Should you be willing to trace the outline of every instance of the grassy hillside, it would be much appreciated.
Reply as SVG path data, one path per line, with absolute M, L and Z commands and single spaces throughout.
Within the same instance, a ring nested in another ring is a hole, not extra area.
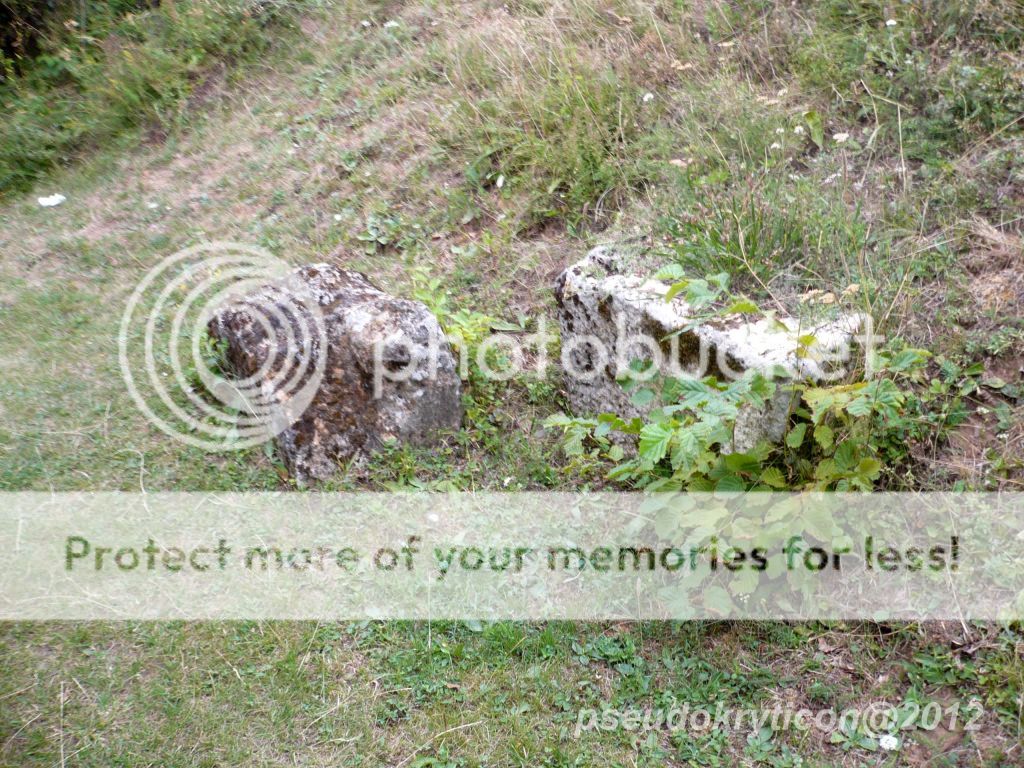
M 552 280 L 594 242 L 638 237 L 695 276 L 728 271 L 735 289 L 774 307 L 823 300 L 873 314 L 892 349 L 924 348 L 933 356 L 909 384 L 919 404 L 886 447 L 879 488 L 1021 490 L 1024 483 L 1024 55 L 1024 7 L 1011 0 L 925 3 L 587 2 L 351 3 L 321 0 L 292 8 L 293 24 L 249 30 L 259 55 L 222 56 L 226 38 L 210 37 L 207 58 L 170 53 L 180 91 L 137 108 L 80 81 L 53 120 L 31 82 L 0 120 L 0 166 L 29 191 L 7 191 L 0 210 L 0 490 L 271 490 L 291 487 L 276 457 L 260 449 L 213 456 L 169 440 L 134 409 L 117 368 L 117 328 L 128 296 L 147 269 L 178 249 L 214 238 L 259 244 L 295 264 L 330 258 L 400 295 L 422 297 L 447 317 L 459 309 L 516 324 L 553 316 Z M 239 624 L 6 625 L 0 631 L 0 765 L 168 765 L 820 765 L 1019 765 L 1024 662 L 1019 627 L 906 627 L 695 623 L 675 625 Z M 598 452 L 566 457 L 542 421 L 565 408 L 555 375 L 546 380 L 470 385 L 465 426 L 436 451 L 390 450 L 329 488 L 564 489 L 605 486 L 609 462 Z M 868 702 L 983 701 L 982 731 L 910 732 L 897 754 L 818 731 L 747 739 L 642 737 L 626 732 L 571 735 L 581 706 L 655 706 L 671 698 L 752 706 L 775 700 L 841 707 Z M 73 123 L 71 114 L 95 126 L 66 148 L 50 135 Z M 58 192 L 68 200 L 56 208 L 40 208 L 36 198 Z M 96 60 L 90 73 L 106 78 L 110 59 Z

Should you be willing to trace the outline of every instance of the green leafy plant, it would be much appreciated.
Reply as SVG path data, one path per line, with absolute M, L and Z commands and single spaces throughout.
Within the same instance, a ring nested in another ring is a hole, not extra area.
M 755 371 L 726 384 L 713 378 L 662 380 L 661 393 L 667 403 L 651 410 L 645 420 L 625 420 L 609 413 L 590 420 L 558 414 L 548 419 L 546 425 L 563 431 L 563 448 L 569 456 L 579 456 L 591 449 L 614 464 L 608 477 L 651 491 L 737 491 L 800 488 L 823 490 L 870 490 L 882 472 L 882 452 L 875 436 L 884 431 L 887 422 L 899 421 L 899 410 L 908 396 L 891 378 L 827 387 L 810 387 L 797 382 L 778 383 Z M 733 450 L 736 422 L 742 408 L 763 409 L 779 393 L 792 398 L 791 422 L 781 445 L 761 444 L 742 452 Z M 628 459 L 622 446 L 612 441 L 612 432 L 637 436 L 637 452 Z M 642 389 L 633 394 L 634 404 L 654 400 L 654 390 Z
M 818 387 L 776 371 L 750 371 L 729 382 L 709 376 L 702 379 L 656 375 L 639 387 L 627 376 L 623 385 L 633 388 L 632 404 L 647 411 L 641 420 L 608 413 L 590 419 L 559 414 L 549 417 L 545 426 L 562 431 L 564 452 L 571 457 L 608 461 L 611 467 L 607 477 L 647 491 L 756 491 L 794 489 L 850 491 L 870 491 L 882 476 L 883 464 L 916 426 L 911 418 L 927 411 L 927 405 L 906 386 L 919 375 L 929 356 L 921 350 L 909 349 L 876 355 L 877 372 L 867 380 Z M 685 279 L 681 266 L 670 265 L 655 276 L 675 280 L 666 297 L 684 294 L 695 312 L 688 330 L 715 316 L 760 311 L 752 301 L 728 294 L 728 275 L 721 274 L 702 279 Z M 744 412 L 763 415 L 789 403 L 784 437 L 778 446 L 766 442 L 736 450 L 737 426 Z M 812 354 L 816 340 L 810 333 L 797 339 L 797 356 Z M 627 453 L 623 446 L 635 442 L 636 451 Z M 940 416 L 937 423 L 943 427 L 949 420 Z M 633 361 L 638 371 L 647 363 Z
M 420 234 L 419 225 L 407 223 L 400 214 L 383 209 L 369 213 L 363 231 L 356 235 L 356 239 L 365 244 L 366 251 L 370 254 L 390 247 L 399 250 L 405 250 L 414 245 Z

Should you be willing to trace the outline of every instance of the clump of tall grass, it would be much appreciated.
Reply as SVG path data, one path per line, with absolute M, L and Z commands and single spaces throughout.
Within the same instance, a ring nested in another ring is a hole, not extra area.
M 456 106 L 441 125 L 441 142 L 465 162 L 467 182 L 478 191 L 501 188 L 523 191 L 526 201 L 517 212 L 520 229 L 529 229 L 556 218 L 573 228 L 585 221 L 599 220 L 650 183 L 658 172 L 650 163 L 650 147 L 662 141 L 664 97 L 654 95 L 654 85 L 642 77 L 668 52 L 652 48 L 650 39 L 599 14 L 587 5 L 556 5 L 532 15 L 486 20 L 468 35 L 454 40 L 444 56 L 445 75 L 458 91 Z

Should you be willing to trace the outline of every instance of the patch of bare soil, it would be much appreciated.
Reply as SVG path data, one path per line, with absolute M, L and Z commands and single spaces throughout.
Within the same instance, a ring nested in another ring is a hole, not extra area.
M 981 378 L 982 388 L 967 399 L 968 416 L 943 445 L 933 445 L 927 455 L 918 456 L 924 463 L 975 487 L 1024 488 L 1024 424 L 1020 424 L 1021 395 L 1024 391 L 1024 350 L 1012 347 L 984 358 L 985 372 Z M 959 331 L 984 349 L 1000 334 L 1017 327 L 1024 312 L 1024 240 L 1014 232 L 998 228 L 979 217 L 969 223 L 967 235 L 970 247 L 962 262 L 966 275 L 960 291 L 951 297 L 957 303 Z M 938 317 L 950 299 L 949 284 L 944 283 L 925 287 L 917 299 L 926 306 L 924 312 L 910 320 L 908 330 L 918 342 L 940 350 L 939 335 L 957 331 L 942 322 Z M 1007 420 L 1007 408 L 1013 417 Z

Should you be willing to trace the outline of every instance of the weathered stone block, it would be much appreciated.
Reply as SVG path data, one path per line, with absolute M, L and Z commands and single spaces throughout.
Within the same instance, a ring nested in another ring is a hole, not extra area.
M 558 277 L 555 288 L 566 368 L 565 387 L 571 405 L 578 415 L 611 412 L 628 419 L 645 413 L 652 407 L 636 407 L 618 380 L 634 359 L 655 361 L 666 375 L 715 376 L 720 380 L 734 378 L 749 370 L 770 371 L 777 368 L 793 378 L 821 382 L 829 377 L 830 367 L 821 361 L 798 354 L 800 335 L 813 334 L 818 351 L 841 363 L 862 323 L 861 316 L 848 316 L 826 323 L 810 326 L 793 317 L 762 318 L 751 322 L 740 315 L 709 320 L 693 326 L 695 314 L 682 295 L 665 301 L 669 285 L 650 277 L 661 264 L 645 251 L 601 246 L 567 269 Z M 774 399 L 763 409 L 750 408 L 742 410 L 734 431 L 734 450 L 747 450 L 761 440 L 778 441 L 783 436 L 792 400 L 790 393 L 780 386 Z
M 263 288 L 221 310 L 208 324 L 211 334 L 227 343 L 227 360 L 233 374 L 240 378 L 257 377 L 265 389 L 282 386 L 279 375 L 297 356 L 310 358 L 303 361 L 307 373 L 321 369 L 319 387 L 302 413 L 285 413 L 289 425 L 276 437 L 278 448 L 291 473 L 300 481 L 327 479 L 350 461 L 359 460 L 390 441 L 425 446 L 437 441 L 442 431 L 458 429 L 461 419 L 461 385 L 453 353 L 434 315 L 421 303 L 393 297 L 374 286 L 364 274 L 323 264 L 300 267 L 286 281 Z M 304 301 L 318 307 L 324 349 L 312 333 L 313 343 L 297 343 L 307 317 L 293 309 Z

